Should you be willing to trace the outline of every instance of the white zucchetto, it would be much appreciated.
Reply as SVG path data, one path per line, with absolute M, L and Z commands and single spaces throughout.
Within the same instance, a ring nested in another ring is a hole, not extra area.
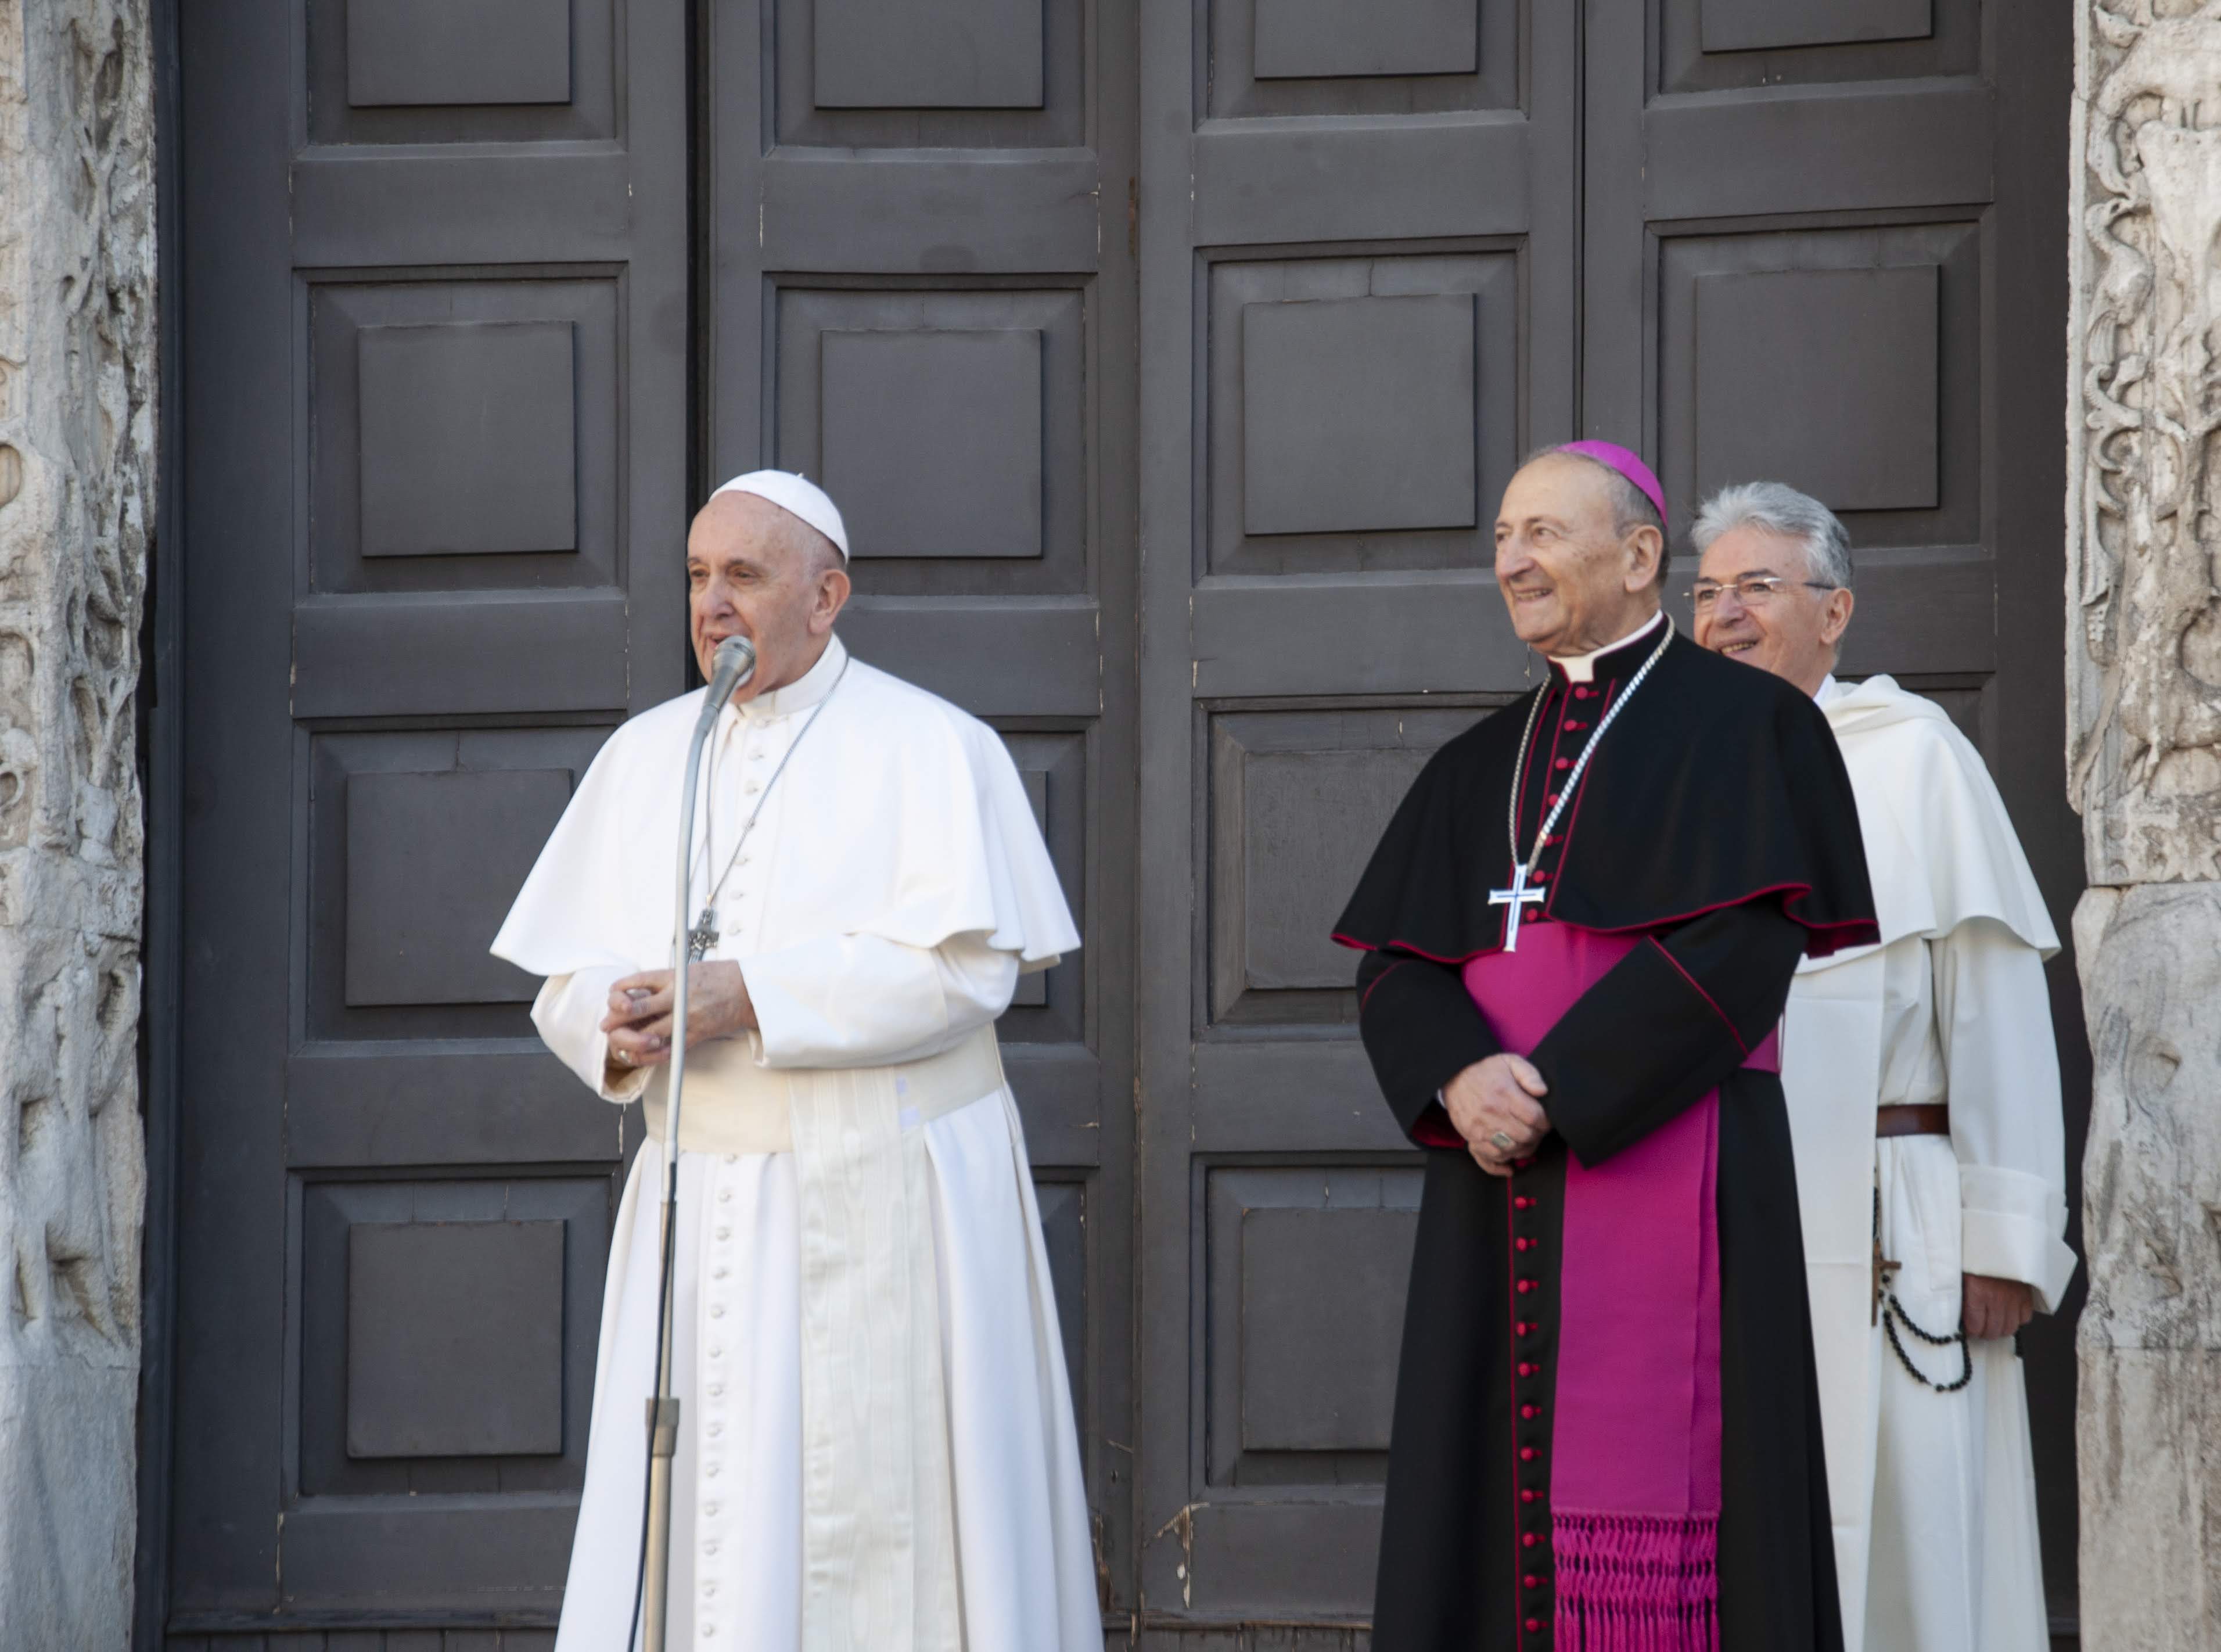
M 752 494 L 782 508 L 823 535 L 837 548 L 845 564 L 850 554 L 844 522 L 836 505 L 820 487 L 798 474 L 766 468 L 747 473 L 725 482 L 712 493 L 712 498 L 732 491 Z

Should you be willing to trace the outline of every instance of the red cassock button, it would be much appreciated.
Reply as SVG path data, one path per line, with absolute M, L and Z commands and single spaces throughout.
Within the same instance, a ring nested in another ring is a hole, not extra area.
M 1548 804 L 1555 806 L 1559 800 L 1557 794 L 1548 794 L 1545 800 Z
M 1523 1502 L 1532 1502 L 1538 1494 L 1533 1488 L 1523 1488 L 1520 1492 L 1520 1498 Z
M 1529 1447 L 1521 1449 L 1519 1455 L 1521 1461 L 1531 1461 L 1537 1455 L 1536 1449 Z
M 1522 1540 L 1523 1546 L 1531 1548 L 1536 1546 L 1539 1541 L 1537 1536 L 1533 1533 L 1523 1534 Z
M 1530 1420 L 1540 1415 L 1540 1407 L 1531 1404 L 1521 1406 L 1521 1417 Z
M 1528 1633 L 1536 1633 L 1540 1631 L 1542 1624 L 1539 1619 L 1530 1618 L 1524 1620 L 1524 1627 Z
M 1522 1361 L 1517 1367 L 1517 1374 L 1523 1378 L 1536 1374 L 1539 1367 L 1532 1362 Z
M 1568 770 L 1572 766 L 1572 759 L 1561 757 L 1555 760 L 1554 767 L 1560 771 Z
M 1534 1203 L 1533 1198 L 1528 1196 L 1515 1196 L 1515 1209 L 1524 1210 L 1530 1208 Z
M 1523 1336 L 1528 1334 L 1530 1329 L 1529 1322 L 1519 1321 L 1515 1323 L 1515 1333 Z
M 1521 1251 L 1528 1250 L 1530 1243 L 1530 1240 L 1524 1237 L 1519 1237 L 1515 1240 L 1515 1248 Z
M 1590 697 L 1591 691 L 1586 685 L 1578 685 L 1573 689 L 1574 698 L 1585 699 Z
M 1524 1586 L 1530 1589 L 1535 1589 L 1540 1586 L 1541 1579 L 1536 1574 L 1529 1574 L 1523 1576 L 1523 1582 Z
M 1563 724 L 1563 729 L 1567 731 L 1580 731 L 1585 725 L 1574 719 L 1567 719 Z
M 1517 1281 L 1516 1287 L 1518 1292 L 1523 1294 L 1530 1291 L 1534 1287 L 1531 1280 L 1523 1279 Z

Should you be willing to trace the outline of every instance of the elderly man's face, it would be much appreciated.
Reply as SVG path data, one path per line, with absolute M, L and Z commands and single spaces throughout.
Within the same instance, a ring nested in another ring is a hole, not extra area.
M 851 585 L 832 545 L 781 508 L 753 494 L 727 493 L 714 497 L 693 521 L 687 545 L 690 626 L 698 666 L 706 679 L 717 644 L 734 635 L 746 635 L 758 650 L 754 677 L 734 696 L 736 703 L 783 686 L 804 674 L 823 654 Z
M 1839 641 L 1850 620 L 1854 598 L 1849 590 L 1814 587 L 1817 577 L 1801 543 L 1747 523 L 1720 535 L 1705 553 L 1699 566 L 1694 634 L 1699 645 L 1767 670 L 1813 694 L 1834 667 Z M 1738 584 L 1748 585 L 1751 596 L 1744 596 Z
M 1639 627 L 1659 606 L 1655 579 L 1664 545 L 1657 531 L 1647 526 L 1620 534 L 1611 477 L 1598 465 L 1568 454 L 1547 454 L 1517 472 L 1506 490 L 1495 528 L 1495 570 L 1515 631 L 1523 643 L 1548 655 L 1575 655 L 1612 643 Z

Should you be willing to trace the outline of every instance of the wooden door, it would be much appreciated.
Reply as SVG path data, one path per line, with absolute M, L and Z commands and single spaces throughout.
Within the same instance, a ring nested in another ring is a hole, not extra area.
M 2082 881 L 2079 834 L 2063 787 L 2061 352 L 2066 109 L 2072 43 L 2066 7 L 2005 8 L 1960 0 L 1606 0 L 1591 6 L 1585 73 L 1583 433 L 1638 443 L 1655 463 L 1675 521 L 1686 526 L 1702 496 L 1728 481 L 1776 477 L 1813 493 L 1841 515 L 1854 542 L 1858 607 L 1842 657 L 1845 675 L 1886 673 L 1940 703 L 1984 753 L 2063 935 Z M 2055 1619 L 2073 1622 L 2075 1548 L 2072 1327 L 2080 1283 L 2065 1305 L 2024 1334 L 2048 1577 Z M 2088 1063 L 2071 959 L 2052 964 L 2053 1010 L 2068 1086 L 2070 1167 L 2080 1166 Z M 1671 579 L 1676 619 L 1688 622 L 1686 557 Z
M 687 332 L 684 7 L 614 0 L 243 0 L 185 9 L 179 23 L 181 301 L 183 510 L 185 699 L 178 1194 L 176 1286 L 172 1505 L 142 1517 L 167 1525 L 170 1643 L 310 1648 L 390 1626 L 397 1646 L 507 1629 L 510 1647 L 549 1644 L 582 1473 L 602 1280 L 623 1149 L 617 1117 L 541 1050 L 526 1013 L 537 983 L 485 951 L 526 868 L 608 729 L 682 687 Z
M 1417 1177 L 1355 1042 L 1350 961 L 1324 936 L 1392 805 L 1429 752 L 1526 681 L 1491 577 L 1487 524 L 1516 454 L 1577 433 L 1637 445 L 1657 464 L 1678 525 L 1711 485 L 1765 474 L 1808 488 L 1842 512 L 1858 548 L 1860 607 L 1845 671 L 1893 671 L 1942 702 L 1985 748 L 2061 919 L 2079 888 L 2078 842 L 2061 792 L 2059 354 L 2067 30 L 2061 8 L 2029 18 L 1963 0 L 1598 0 L 1589 5 L 1143 0 L 1142 13 L 1142 1067 L 1141 1400 L 1144 1619 L 1170 1644 L 1229 1620 L 1297 1623 L 1321 1646 L 1369 1613 L 1381 1475 Z M 2071 1304 L 2027 1336 L 2055 1611 L 2072 1611 Z M 2076 1156 L 2086 1073 L 2069 963 L 2053 973 Z
M 1250 1620 L 1354 1624 L 1369 1616 L 1397 1346 L 1420 1176 L 1354 1040 L 1354 961 L 1327 933 L 1389 810 L 1435 744 L 1523 685 L 1524 662 L 1489 576 L 1495 503 L 1525 448 L 1575 434 L 1578 16 L 1572 6 L 1423 0 L 1142 0 L 1142 1207 L 1140 1473 L 1143 1621 L 1174 1644 L 1179 1627 Z
M 704 483 L 766 465 L 800 471 L 823 483 L 845 512 L 855 592 L 839 631 L 858 657 L 946 696 L 1000 729 L 1026 784 L 1084 940 L 1078 954 L 1024 981 L 998 1029 L 1033 1163 L 1081 1430 L 1106 1605 L 1131 1598 L 1130 1155 L 1134 1128 L 1134 510 L 1133 41 L 1130 11 L 1100 0 L 721 0 L 706 6 L 704 175 L 710 275 L 703 285 Z

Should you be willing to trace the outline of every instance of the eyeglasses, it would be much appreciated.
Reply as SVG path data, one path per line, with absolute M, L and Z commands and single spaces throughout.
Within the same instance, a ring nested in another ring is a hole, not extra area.
M 1742 605 L 1749 609 L 1764 608 L 1789 582 L 1779 575 L 1749 575 L 1725 584 L 1702 580 L 1685 594 L 1699 614 L 1711 609 L 1724 591 L 1732 590 Z M 1840 588 L 1829 582 L 1807 580 L 1798 583 L 1807 588 L 1830 591 Z

